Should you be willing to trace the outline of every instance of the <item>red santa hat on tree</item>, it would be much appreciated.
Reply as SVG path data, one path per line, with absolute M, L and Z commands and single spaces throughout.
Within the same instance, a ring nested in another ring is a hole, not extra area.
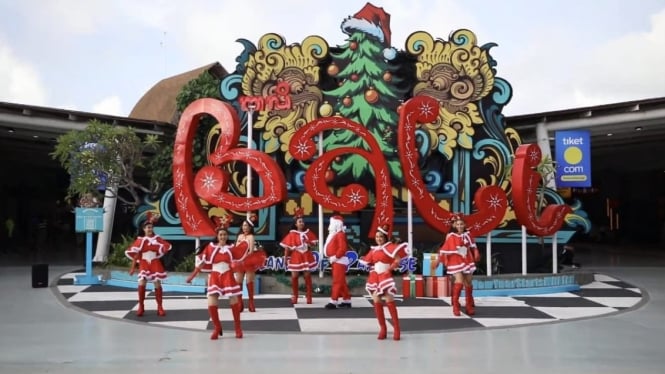
M 342 22 L 341 27 L 342 31 L 348 34 L 358 31 L 366 33 L 375 38 L 384 45 L 383 55 L 386 60 L 391 60 L 395 58 L 397 53 L 396 49 L 391 46 L 390 15 L 383 10 L 383 8 L 375 6 L 368 2 L 363 8 L 352 17 L 347 18 Z

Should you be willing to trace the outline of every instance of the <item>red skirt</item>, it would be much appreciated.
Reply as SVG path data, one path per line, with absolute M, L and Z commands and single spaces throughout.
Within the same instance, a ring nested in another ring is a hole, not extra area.
M 262 250 L 260 250 L 251 252 L 244 260 L 234 262 L 231 269 L 235 272 L 255 272 L 261 269 L 265 264 L 267 258 L 266 253 Z
M 369 294 L 372 295 L 376 294 L 381 295 L 390 294 L 394 296 L 397 292 L 395 282 L 391 272 L 389 271 L 379 274 L 372 270 L 369 274 L 367 282 L 365 287 Z
M 150 262 L 146 260 L 141 259 L 139 263 L 139 269 L 138 278 L 139 280 L 144 279 L 148 281 L 159 281 L 163 280 L 167 278 L 167 274 L 160 260 L 154 259 Z
M 232 271 L 228 271 L 221 273 L 214 271 L 209 275 L 208 282 L 207 295 L 210 296 L 214 295 L 223 296 L 236 296 L 242 294 L 242 289 L 238 284 L 236 280 Z
M 316 271 L 318 265 L 312 252 L 311 251 L 301 252 L 297 251 L 293 251 L 291 254 L 290 259 L 287 266 L 287 271 Z
M 456 253 L 447 255 L 447 259 L 444 260 L 444 255 L 442 254 L 438 257 L 446 262 L 444 262 L 447 274 L 454 274 L 458 273 L 471 274 L 476 271 L 476 266 L 470 250 L 465 257 L 462 256 Z

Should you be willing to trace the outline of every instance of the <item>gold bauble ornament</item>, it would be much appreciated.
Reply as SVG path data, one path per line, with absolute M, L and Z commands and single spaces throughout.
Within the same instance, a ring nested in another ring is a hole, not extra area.
M 379 95 L 377 91 L 372 87 L 366 91 L 364 97 L 365 95 L 365 99 L 369 104 L 373 104 L 377 102 L 379 98 Z
M 323 117 L 328 117 L 332 115 L 334 109 L 332 105 L 327 102 L 325 102 L 320 106 L 319 110 L 319 114 Z

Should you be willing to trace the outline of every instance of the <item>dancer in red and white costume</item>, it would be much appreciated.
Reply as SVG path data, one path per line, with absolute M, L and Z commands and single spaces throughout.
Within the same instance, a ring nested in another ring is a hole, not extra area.
M 242 222 L 240 232 L 237 237 L 236 241 L 236 245 L 240 245 L 244 243 L 247 245 L 245 254 L 235 262 L 233 268 L 237 281 L 241 286 L 246 276 L 246 282 L 248 294 L 249 302 L 248 308 L 251 313 L 256 311 L 254 300 L 254 283 L 256 271 L 260 270 L 264 265 L 267 257 L 265 253 L 255 240 L 254 235 L 254 227 L 256 219 L 256 214 L 251 214 L 248 218 Z M 241 297 L 241 312 L 244 308 Z
M 296 207 L 294 217 L 295 221 L 293 227 L 279 244 L 284 248 L 287 261 L 287 270 L 291 272 L 292 294 L 291 302 L 297 305 L 299 287 L 298 282 L 300 272 L 303 272 L 306 286 L 306 300 L 307 304 L 312 304 L 312 285 L 311 272 L 317 270 L 318 264 L 310 248 L 318 244 L 318 237 L 305 226 L 304 217 L 304 210 Z
M 397 308 L 394 301 L 394 296 L 396 292 L 395 280 L 394 282 L 392 271 L 398 267 L 402 258 L 409 256 L 411 252 L 408 243 L 395 243 L 390 241 L 391 237 L 387 226 L 381 226 L 378 230 L 375 235 L 376 246 L 372 246 L 369 252 L 360 259 L 360 263 L 371 267 L 368 279 L 366 285 L 366 289 L 372 298 L 376 315 L 380 328 L 378 339 L 382 340 L 387 338 L 387 328 L 382 299 L 385 300 L 385 304 L 388 308 L 394 329 L 393 340 L 400 340 L 401 333 Z
M 157 312 L 158 316 L 165 316 L 166 314 L 162 306 L 163 296 L 163 290 L 161 285 L 161 281 L 167 278 L 167 274 L 160 259 L 171 249 L 172 245 L 162 238 L 154 233 L 154 224 L 158 219 L 160 215 L 154 215 L 149 213 L 142 225 L 144 236 L 139 236 L 125 252 L 125 254 L 132 262 L 129 272 L 130 276 L 134 274 L 137 261 L 139 265 L 138 284 L 138 297 L 139 305 L 136 315 L 140 317 L 144 315 L 144 305 L 147 281 L 152 281 L 155 289 L 155 297 L 157 304 Z
M 331 217 L 328 230 L 329 234 L 324 245 L 324 252 L 331 264 L 332 272 L 332 283 L 331 300 L 325 307 L 326 309 L 347 308 L 351 308 L 351 298 L 346 278 L 346 271 L 349 264 L 349 260 L 346 256 L 346 252 L 348 248 L 343 218 L 337 215 Z M 339 297 L 342 297 L 342 302 L 338 304 Z
M 220 296 L 228 296 L 233 316 L 236 338 L 242 338 L 243 334 L 240 319 L 241 308 L 240 297 L 242 290 L 231 269 L 234 260 L 243 256 L 247 252 L 246 242 L 236 245 L 228 243 L 229 234 L 225 226 L 216 228 L 217 241 L 209 243 L 204 250 L 196 256 L 197 267 L 187 279 L 187 283 L 191 283 L 195 275 L 207 268 L 211 269 L 207 282 L 207 289 L 208 309 L 214 328 L 210 339 L 215 340 L 223 334 L 219 315 L 218 304 Z
M 473 274 L 476 269 L 476 262 L 480 260 L 480 256 L 475 242 L 472 236 L 466 230 L 466 224 L 460 217 L 456 217 L 453 222 L 454 231 L 449 233 L 446 237 L 445 241 L 439 251 L 439 262 L 443 263 L 446 269 L 447 274 L 451 274 L 454 278 L 451 300 L 454 316 L 461 316 L 459 298 L 463 287 L 465 288 L 466 306 L 466 313 L 469 315 L 475 315 L 475 304 L 472 293 L 473 289 L 472 280 Z

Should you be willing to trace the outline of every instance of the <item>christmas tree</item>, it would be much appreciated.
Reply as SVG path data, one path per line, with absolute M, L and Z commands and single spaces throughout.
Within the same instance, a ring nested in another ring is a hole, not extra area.
M 349 35 L 346 45 L 339 47 L 339 52 L 331 51 L 332 62 L 326 70 L 329 75 L 336 78 L 339 86 L 324 93 L 328 102 L 333 103 L 335 113 L 365 126 L 377 141 L 386 160 L 393 180 L 402 181 L 402 171 L 396 149 L 396 134 L 398 119 L 397 109 L 406 90 L 398 86 L 400 80 L 396 73 L 400 65 L 390 62 L 396 57 L 396 52 L 390 45 L 389 15 L 368 3 L 358 14 L 343 21 L 342 30 Z M 361 155 L 349 154 L 333 163 L 331 173 L 333 177 L 351 177 L 353 181 L 373 180 L 373 169 Z M 346 146 L 360 148 L 370 151 L 362 139 L 348 130 L 338 130 L 325 137 L 323 145 L 325 150 Z

